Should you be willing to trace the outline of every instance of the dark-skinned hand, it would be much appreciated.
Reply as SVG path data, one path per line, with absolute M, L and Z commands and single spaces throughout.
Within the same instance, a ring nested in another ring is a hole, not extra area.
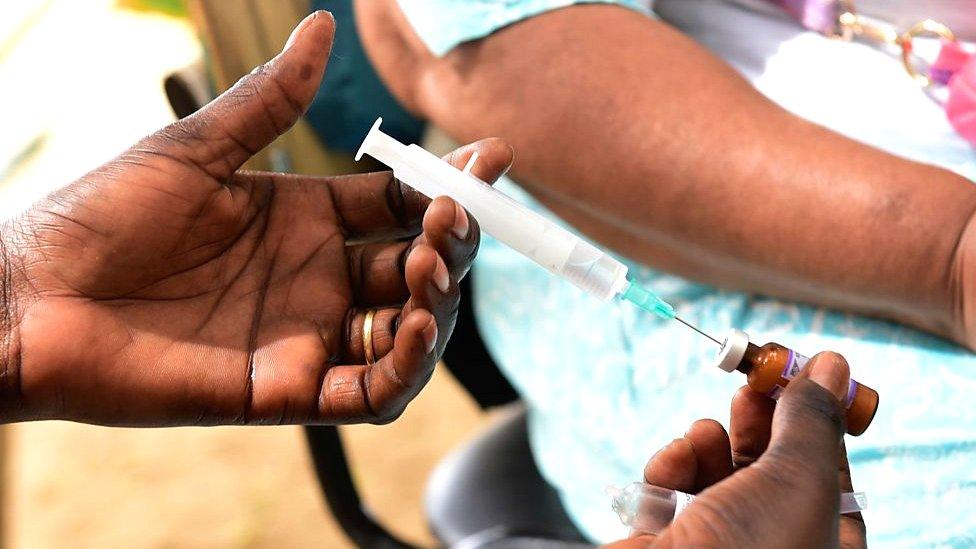
M 118 425 L 387 422 L 398 416 L 429 378 L 454 326 L 460 280 L 477 251 L 479 233 L 476 223 L 449 198 L 430 201 L 396 181 L 389 172 L 339 177 L 315 177 L 238 171 L 244 162 L 297 122 L 317 92 L 330 53 L 335 20 L 325 11 L 303 20 L 280 54 L 195 114 L 161 130 L 3 226 L 0 343 L 0 421 L 59 419 Z M 478 150 L 477 176 L 490 182 L 499 177 L 512 162 L 512 150 L 500 140 L 488 139 L 455 151 L 447 160 L 459 167 Z M 378 307 L 372 334 L 377 362 L 366 365 L 362 331 L 365 311 Z
M 839 515 L 839 493 L 852 491 L 851 476 L 843 443 L 844 417 L 841 400 L 847 393 L 850 373 L 845 358 L 833 353 L 821 353 L 791 382 L 777 403 L 743 386 L 732 400 L 730 434 L 715 420 L 698 420 L 687 432 L 654 455 L 645 468 L 645 483 L 698 495 L 668 527 L 657 535 L 635 533 L 632 538 L 607 546 L 613 549 L 630 549 L 640 547 L 743 547 L 784 548 L 865 547 L 865 526 L 860 514 Z

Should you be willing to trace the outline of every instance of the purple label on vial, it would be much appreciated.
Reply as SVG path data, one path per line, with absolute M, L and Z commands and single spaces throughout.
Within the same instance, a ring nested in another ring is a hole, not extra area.
M 788 381 L 793 379 L 805 367 L 809 360 L 806 356 L 796 353 L 792 350 L 788 350 L 788 355 L 781 376 L 784 379 Z M 765 394 L 771 398 L 778 399 L 785 388 L 776 384 L 770 391 Z
M 789 375 L 791 368 L 794 363 L 795 359 L 795 352 L 792 350 L 788 350 L 788 354 L 781 376 L 786 379 L 791 379 L 792 376 Z
M 803 369 L 809 360 L 808 358 L 803 355 L 796 353 L 790 349 L 784 369 L 781 375 L 784 379 L 791 380 Z
M 781 377 L 787 380 L 792 380 L 805 367 L 809 360 L 806 356 L 796 353 L 790 349 Z M 860 385 L 854 380 L 850 378 L 848 391 L 843 402 L 845 409 L 849 409 L 852 405 Z M 777 384 L 770 390 L 765 394 L 776 401 L 781 395 L 785 388 Z
M 846 396 L 844 402 L 845 409 L 849 409 L 853 402 L 857 392 L 859 385 L 855 380 L 851 379 L 849 383 L 849 388 Z

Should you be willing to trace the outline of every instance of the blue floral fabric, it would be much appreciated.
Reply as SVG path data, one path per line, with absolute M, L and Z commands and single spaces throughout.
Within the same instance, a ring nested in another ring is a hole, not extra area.
M 542 472 L 558 490 L 572 518 L 594 540 L 604 542 L 626 536 L 603 493 L 606 484 L 622 485 L 639 479 L 646 459 L 699 418 L 712 417 L 727 424 L 730 397 L 745 379 L 710 366 L 717 347 L 680 324 L 657 319 L 624 302 L 600 303 L 486 236 L 474 268 L 475 305 L 480 328 L 492 355 L 529 404 L 531 445 Z M 976 356 L 956 346 L 904 326 L 825 309 L 716 289 L 630 262 L 633 275 L 678 308 L 680 316 L 714 334 L 724 334 L 731 326 L 746 330 L 756 342 L 777 341 L 808 355 L 830 348 L 846 355 L 856 379 L 880 391 L 880 409 L 870 429 L 860 437 L 847 437 L 856 490 L 868 492 L 869 508 L 865 515 L 872 546 L 976 546 Z M 976 153 L 950 129 L 939 109 L 904 74 L 896 58 L 868 46 L 831 41 L 797 28 L 788 18 L 768 17 L 719 0 L 656 0 L 658 14 L 730 62 L 763 93 L 799 115 L 886 150 L 956 171 L 976 179 Z M 447 0 L 399 0 L 408 19 L 435 54 L 535 14 L 573 3 L 569 0 L 509 0 L 458 2 Z M 508 179 L 499 188 L 551 216 Z M 638 11 L 649 2 L 619 2 Z
M 459 44 L 467 41 L 481 38 L 505 26 L 548 11 L 577 4 L 592 3 L 617 4 L 649 15 L 648 0 L 440 0 L 398 0 L 401 9 L 409 22 L 434 55 L 441 56 Z
M 654 318 L 626 302 L 602 303 L 585 295 L 490 238 L 486 237 L 474 269 L 475 303 L 480 329 L 493 355 L 530 406 L 530 441 L 544 475 L 557 487 L 570 514 L 592 539 L 603 542 L 626 536 L 602 491 L 607 484 L 622 485 L 640 479 L 643 464 L 655 451 L 680 434 L 697 418 L 712 417 L 727 425 L 730 396 L 745 382 L 741 374 L 726 374 L 711 365 L 717 346 L 679 324 Z M 976 356 L 950 343 L 895 324 L 708 287 L 631 263 L 637 279 L 676 306 L 680 316 L 713 334 L 723 334 L 731 325 L 747 331 L 756 342 L 777 341 L 809 355 L 824 349 L 837 350 L 849 359 L 856 379 L 880 391 L 880 409 L 866 434 L 846 440 L 857 491 L 868 491 L 869 509 L 865 514 L 872 544 L 912 547 L 925 545 L 966 547 L 976 544 L 976 523 L 973 516 L 976 492 Z M 527 204 L 533 201 L 508 180 L 501 188 Z

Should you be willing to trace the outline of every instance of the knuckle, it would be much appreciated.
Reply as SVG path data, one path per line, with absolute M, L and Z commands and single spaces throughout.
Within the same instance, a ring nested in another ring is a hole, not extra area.
M 405 193 L 406 186 L 391 173 L 388 182 L 385 188 L 384 197 L 387 209 L 396 221 L 397 225 L 404 229 L 412 229 L 411 224 L 415 226 L 419 223 L 415 215 L 410 215 L 408 211 L 407 200 Z
M 443 316 L 444 322 L 450 326 L 454 325 L 459 314 L 460 310 L 460 296 L 459 292 L 455 292 L 450 298 L 449 308 Z
M 395 266 L 398 276 L 402 279 L 406 280 L 406 267 L 407 259 L 414 246 L 415 241 L 413 242 L 407 243 L 401 247 L 396 256 L 395 261 Z
M 376 425 L 385 425 L 391 423 L 400 417 L 401 417 L 405 409 L 405 405 L 400 403 L 396 403 L 388 400 L 374 409 L 374 415 L 369 422 Z
M 480 246 L 481 236 L 480 226 L 477 220 L 472 215 L 468 214 L 470 235 L 469 238 L 471 239 L 474 252 L 476 253 Z
M 784 491 L 792 491 L 799 488 L 797 479 L 808 478 L 810 468 L 810 461 L 803 456 L 797 454 L 796 450 L 779 445 L 771 445 L 761 458 L 751 467 L 765 479 L 767 486 L 775 486 Z
M 186 119 L 181 119 L 160 129 L 146 138 L 135 148 L 138 154 L 148 157 L 155 157 L 166 156 L 167 151 L 175 150 L 182 153 L 184 148 L 192 145 L 197 140 L 195 126 Z M 129 151 L 131 154 L 136 151 Z
M 224 95 L 229 105 L 237 105 L 257 95 L 261 83 L 267 76 L 267 64 L 262 64 L 257 66 L 249 73 L 240 78 L 233 86 L 226 91 Z
M 694 540 L 696 545 L 704 541 L 706 546 L 715 546 L 719 542 L 724 546 L 734 545 L 741 546 L 753 546 L 752 533 L 742 525 L 748 524 L 747 511 L 755 511 L 752 506 L 730 505 L 726 504 L 720 500 L 706 497 L 696 498 L 692 505 L 695 512 L 684 514 L 672 524 L 679 539 Z
M 789 414 L 796 417 L 795 423 L 800 424 L 813 422 L 827 425 L 834 431 L 840 432 L 844 430 L 845 417 L 842 409 L 836 398 L 826 389 L 809 380 L 794 380 L 800 385 L 784 398 Z
M 476 241 L 466 250 L 461 259 L 461 266 L 466 268 L 472 264 L 476 257 L 478 252 L 478 242 Z
M 419 226 L 421 216 L 432 201 L 427 197 L 403 182 L 391 172 L 391 178 L 392 184 L 390 188 L 390 192 L 395 194 L 395 203 L 399 206 L 409 219 L 414 220 L 413 224 Z
M 732 463 L 736 469 L 750 466 L 757 461 L 756 456 L 752 454 L 743 452 L 733 449 L 732 454 Z
M 756 484 L 756 491 L 751 497 L 758 501 L 767 500 L 762 506 L 766 508 L 775 507 L 775 502 L 790 494 L 804 494 L 812 509 L 820 509 L 839 493 L 836 461 L 826 462 L 782 447 L 772 448 L 762 459 L 749 469 L 752 473 L 759 474 L 763 481 Z

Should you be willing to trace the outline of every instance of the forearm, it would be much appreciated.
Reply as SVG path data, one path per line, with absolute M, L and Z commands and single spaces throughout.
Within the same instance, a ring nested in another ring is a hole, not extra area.
M 424 58 L 407 99 L 426 116 L 461 140 L 494 133 L 506 137 L 518 151 L 514 175 L 551 208 L 597 239 L 628 256 L 704 282 L 885 316 L 960 340 L 950 277 L 957 242 L 976 206 L 976 191 L 967 181 L 944 170 L 896 158 L 799 119 L 766 100 L 722 62 L 673 29 L 629 11 L 607 6 L 581 6 L 552 12 L 509 27 L 473 45 L 461 46 L 443 59 Z M 397 67 L 383 65 L 383 52 L 369 46 L 385 78 L 397 81 Z

